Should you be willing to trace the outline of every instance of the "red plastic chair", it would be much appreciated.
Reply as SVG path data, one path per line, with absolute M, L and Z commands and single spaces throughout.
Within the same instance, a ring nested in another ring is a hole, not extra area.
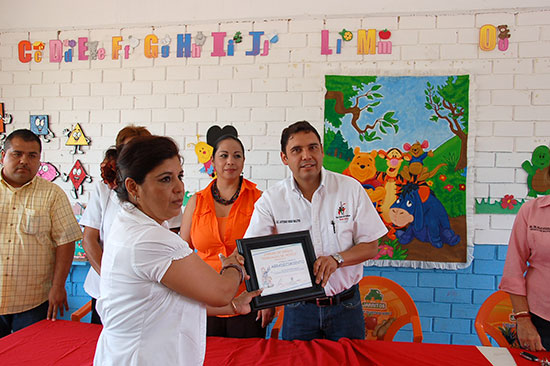
M 509 294 L 503 291 L 497 291 L 487 298 L 481 306 L 476 317 L 474 326 L 478 336 L 483 346 L 491 346 L 493 345 L 487 335 L 493 338 L 500 347 L 518 347 L 516 328 L 515 320 L 513 316 L 513 309 Z
M 276 321 L 272 329 L 270 334 L 270 338 L 277 339 L 279 338 L 279 334 L 282 327 L 284 315 L 284 306 L 281 306 L 276 308 L 276 312 L 275 317 L 276 315 Z
M 71 314 L 71 321 L 73 321 L 80 322 L 83 317 L 88 313 L 91 311 L 91 300 L 90 300 L 80 308 Z
M 411 323 L 413 331 L 413 342 L 422 342 L 423 336 L 418 311 L 414 302 L 408 293 L 397 283 L 389 279 L 377 276 L 366 276 L 359 283 L 362 304 L 365 321 L 366 339 L 375 339 L 389 341 L 393 340 L 396 333 L 406 324 Z

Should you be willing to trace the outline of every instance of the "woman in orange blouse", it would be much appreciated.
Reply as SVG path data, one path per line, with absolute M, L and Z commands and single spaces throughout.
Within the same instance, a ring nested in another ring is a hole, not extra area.
M 180 235 L 190 246 L 195 248 L 202 259 L 217 271 L 221 269 L 219 254 L 226 256 L 230 255 L 236 248 L 236 239 L 243 238 L 249 223 L 254 208 L 254 204 L 261 194 L 255 184 L 241 177 L 245 159 L 243 143 L 236 137 L 236 130 L 232 129 L 233 134 L 223 135 L 213 144 L 213 151 L 212 160 L 217 176 L 205 189 L 196 193 L 187 203 L 183 216 Z M 265 328 L 273 318 L 273 312 L 269 309 L 246 315 L 228 316 L 209 316 L 207 320 L 207 336 L 215 336 L 241 338 L 265 337 Z M 245 290 L 244 282 L 239 289 L 239 293 Z

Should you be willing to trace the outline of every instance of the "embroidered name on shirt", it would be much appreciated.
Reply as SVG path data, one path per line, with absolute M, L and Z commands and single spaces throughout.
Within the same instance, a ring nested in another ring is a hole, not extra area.
M 529 229 L 533 231 L 546 232 L 550 232 L 550 227 L 543 227 L 535 225 L 529 225 Z
M 339 221 L 343 221 L 347 222 L 349 220 L 350 216 L 351 215 L 337 215 L 339 216 L 335 216 L 335 219 Z
M 276 220 L 276 224 L 284 224 L 295 223 L 299 223 L 302 221 L 299 219 L 289 219 L 285 220 Z

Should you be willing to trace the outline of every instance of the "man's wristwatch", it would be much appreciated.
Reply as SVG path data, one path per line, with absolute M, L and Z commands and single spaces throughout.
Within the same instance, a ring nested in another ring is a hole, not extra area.
M 337 262 L 337 266 L 338 268 L 342 266 L 344 262 L 344 260 L 342 256 L 338 253 L 333 253 L 335 254 L 331 254 L 331 257 Z

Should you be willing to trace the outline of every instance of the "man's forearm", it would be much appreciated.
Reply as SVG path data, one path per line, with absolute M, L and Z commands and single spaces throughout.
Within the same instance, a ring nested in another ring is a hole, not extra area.
M 354 265 L 361 263 L 376 256 L 378 248 L 378 240 L 366 243 L 360 243 L 355 245 L 349 249 L 340 253 L 344 259 L 343 266 Z
M 75 244 L 74 241 L 63 245 L 59 245 L 56 249 L 54 272 L 52 286 L 64 286 L 73 261 Z

